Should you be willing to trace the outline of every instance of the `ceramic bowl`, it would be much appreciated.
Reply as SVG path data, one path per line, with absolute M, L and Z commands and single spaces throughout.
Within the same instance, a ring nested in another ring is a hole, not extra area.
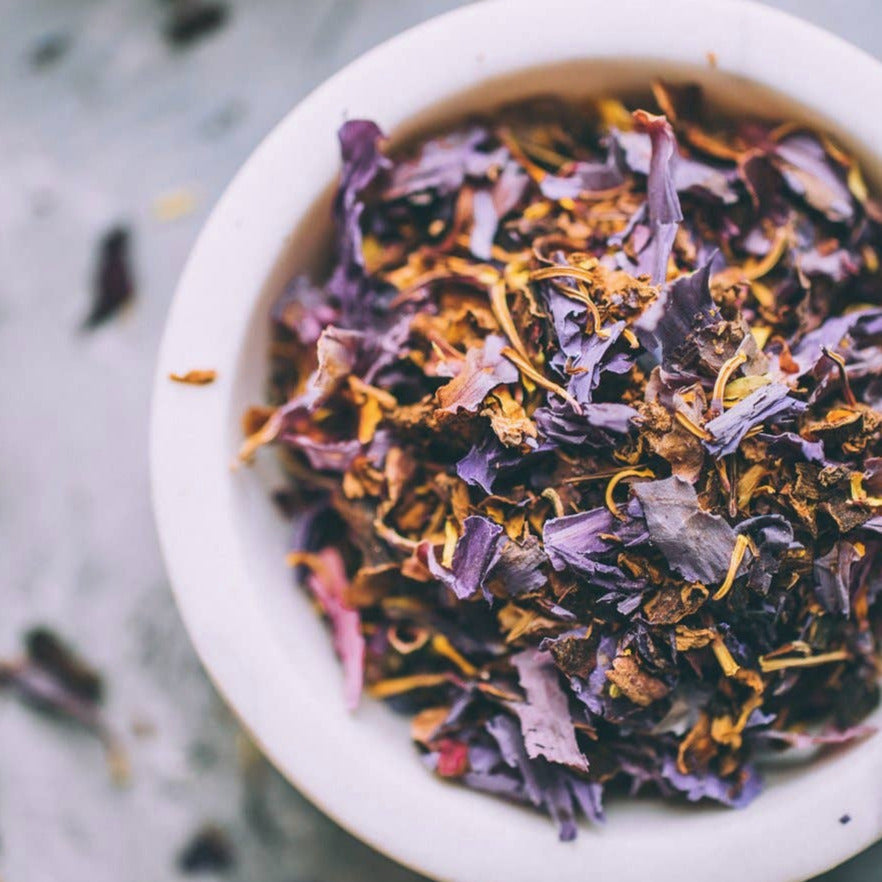
M 735 0 L 617 0 L 609 2 L 489 0 L 434 19 L 387 42 L 346 67 L 293 109 L 249 158 L 212 213 L 189 258 L 170 311 L 158 365 L 152 425 L 152 467 L 155 513 L 170 580 L 195 647 L 218 689 L 267 755 L 300 790 L 349 831 L 395 859 L 432 877 L 459 882 L 611 879 L 626 882 L 711 878 L 719 882 L 795 882 L 835 865 L 882 836 L 882 736 L 785 770 L 772 770 L 765 793 L 744 811 L 676 807 L 649 800 L 612 802 L 605 828 L 584 827 L 575 843 L 559 843 L 547 817 L 440 781 L 425 770 L 409 742 L 407 721 L 368 699 L 354 715 L 344 710 L 339 666 L 326 631 L 283 563 L 288 531 L 267 496 L 275 481 L 271 455 L 255 468 L 231 470 L 245 406 L 261 401 L 266 372 L 269 304 L 293 272 L 319 266 L 329 234 L 329 188 L 338 169 L 336 129 L 348 117 L 370 117 L 395 138 L 472 110 L 546 91 L 582 96 L 644 89 L 653 74 L 698 79 L 713 101 L 736 112 L 783 114 L 819 121 L 861 156 L 878 182 L 882 156 L 882 115 L 875 111 L 882 88 L 882 66 L 852 46 L 814 27 L 763 6 Z M 217 382 L 198 388 L 169 383 L 167 374 L 192 368 L 216 368 Z

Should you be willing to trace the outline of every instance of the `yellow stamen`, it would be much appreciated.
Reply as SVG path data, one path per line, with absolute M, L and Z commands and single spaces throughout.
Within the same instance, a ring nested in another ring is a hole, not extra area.
M 588 294 L 581 290 L 564 285 L 558 285 L 558 289 L 563 293 L 572 297 L 572 298 L 585 305 L 592 319 L 594 333 L 600 338 L 605 339 L 611 336 L 609 332 L 601 327 L 602 320 L 597 306 Z
M 640 344 L 636 334 L 629 328 L 623 328 L 622 335 L 628 344 L 630 348 L 635 349 L 639 348 Z
M 572 161 L 570 159 L 555 151 L 541 144 L 531 141 L 525 139 L 521 139 L 520 146 L 524 152 L 549 165 L 560 167 Z
M 514 642 L 527 632 L 531 626 L 538 618 L 538 614 L 533 611 L 527 611 L 518 609 L 518 612 L 521 616 L 517 623 L 511 629 L 505 639 L 505 643 L 509 644 Z
M 844 397 L 847 404 L 851 407 L 857 407 L 857 400 L 850 385 L 844 358 L 823 345 L 822 350 L 824 355 L 836 364 L 840 377 Z
M 736 538 L 727 573 L 725 579 L 717 591 L 712 598 L 714 600 L 719 600 L 726 596 L 733 585 L 746 551 L 752 542 L 746 534 L 739 534 Z
M 375 698 L 386 698 L 412 691 L 421 688 L 427 688 L 441 685 L 449 681 L 449 674 L 430 674 L 429 673 L 382 680 L 367 687 L 368 694 Z
M 621 101 L 614 99 L 598 99 L 595 105 L 602 124 L 608 128 L 617 128 L 622 131 L 631 131 L 633 128 L 633 120 L 630 112 Z
M 520 371 L 523 376 L 531 380 L 538 385 L 557 395 L 572 405 L 577 412 L 581 411 L 578 401 L 566 390 L 543 375 L 511 347 L 505 347 L 501 354 L 515 365 Z
M 618 474 L 619 469 L 605 469 L 594 473 L 572 477 L 564 479 L 563 484 L 574 484 L 587 483 L 599 480 L 604 480 Z M 632 467 L 641 469 L 646 468 L 646 466 L 636 464 Z
M 542 493 L 541 496 L 551 502 L 557 518 L 564 517 L 564 507 L 559 495 L 555 489 L 551 487 L 547 487 Z
M 275 440 L 281 430 L 283 421 L 280 411 L 275 411 L 266 421 L 260 429 L 245 439 L 240 447 L 237 458 L 239 462 L 247 462 L 251 460 L 259 448 Z
M 456 649 L 444 635 L 438 634 L 432 637 L 431 644 L 433 650 L 438 654 L 443 656 L 455 664 L 465 676 L 471 678 L 477 675 L 478 669 L 473 665 L 462 655 Z
M 520 164 L 533 180 L 539 183 L 547 176 L 547 172 L 528 157 L 508 128 L 500 128 L 498 131 L 499 138 L 508 149 L 516 161 Z
M 756 344 L 759 349 L 762 350 L 770 338 L 773 328 L 770 326 L 752 325 L 750 330 Z
M 392 394 L 384 390 L 366 383 L 362 380 L 354 375 L 349 374 L 348 382 L 353 392 L 368 397 L 374 397 L 382 407 L 389 409 L 393 409 L 398 406 L 398 401 Z
M 794 640 L 787 644 L 769 652 L 763 656 L 766 660 L 797 653 L 803 656 L 809 656 L 813 653 L 811 647 L 807 642 L 800 640 Z
M 863 485 L 864 474 L 855 471 L 850 477 L 851 495 L 855 501 L 872 507 L 882 506 L 882 497 L 872 496 L 868 495 Z
M 711 644 L 712 650 L 726 677 L 731 677 L 738 673 L 740 666 L 733 657 L 721 637 L 717 635 Z
M 752 375 L 737 378 L 728 382 L 725 387 L 723 395 L 723 403 L 726 408 L 733 406 L 753 392 L 762 387 L 768 385 L 772 382 L 771 377 L 767 375 Z
M 451 519 L 445 520 L 445 539 L 442 554 L 442 565 L 449 569 L 452 567 L 452 562 L 455 549 L 459 536 L 455 525 Z
M 612 477 L 607 486 L 605 492 L 605 504 L 614 517 L 620 520 L 625 520 L 625 518 L 618 510 L 614 501 L 613 493 L 617 485 L 623 480 L 629 477 L 652 478 L 656 477 L 654 473 L 651 469 L 643 469 L 629 468 L 621 471 Z
M 749 280 L 756 280 L 766 275 L 778 264 L 785 252 L 790 236 L 790 229 L 785 225 L 777 231 L 775 238 L 767 254 L 760 260 L 756 262 L 751 261 L 743 267 L 743 276 Z
M 506 286 L 504 280 L 500 280 L 491 286 L 489 297 L 492 311 L 500 327 L 506 335 L 514 348 L 526 361 L 530 360 L 526 349 L 519 335 L 508 307 L 506 295 Z
M 847 174 L 847 184 L 849 189 L 852 194 L 862 205 L 867 203 L 868 197 L 868 190 L 860 168 L 856 162 L 852 162 Z
M 530 273 L 530 281 L 537 281 L 562 278 L 572 278 L 586 283 L 593 286 L 597 281 L 596 276 L 593 272 L 582 267 L 554 265 L 535 270 Z
M 701 426 L 699 426 L 688 417 L 680 411 L 675 411 L 674 416 L 675 420 L 688 431 L 696 437 L 702 440 L 708 441 L 712 438 L 711 434 Z
M 849 659 L 849 653 L 845 650 L 834 651 L 806 657 L 801 657 L 770 659 L 766 656 L 760 656 L 759 662 L 762 672 L 767 673 L 798 667 L 812 667 L 834 662 L 843 661 Z
M 286 564 L 291 567 L 303 565 L 307 567 L 317 576 L 327 582 L 332 579 L 332 574 L 323 558 L 315 553 L 299 551 L 301 552 L 289 552 L 286 556 Z
M 743 352 L 739 352 L 723 363 L 716 380 L 713 389 L 711 406 L 714 411 L 721 412 L 723 408 L 723 400 L 726 386 L 733 373 L 742 365 L 747 361 L 747 355 Z

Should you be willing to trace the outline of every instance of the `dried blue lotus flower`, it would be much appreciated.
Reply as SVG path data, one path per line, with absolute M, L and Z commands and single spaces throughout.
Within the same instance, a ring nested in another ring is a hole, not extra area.
M 871 736 L 861 720 L 878 701 L 882 534 L 882 215 L 852 160 L 822 133 L 757 120 L 708 120 L 698 86 L 656 82 L 651 90 L 661 115 L 606 100 L 588 112 L 551 99 L 510 107 L 389 152 L 375 123 L 355 119 L 340 129 L 342 168 L 334 210 L 334 257 L 327 283 L 296 279 L 274 306 L 271 401 L 246 413 L 243 461 L 272 444 L 290 476 L 283 502 L 298 514 L 290 563 L 327 621 L 344 670 L 344 701 L 354 708 L 362 689 L 412 717 L 412 734 L 427 768 L 442 778 L 548 813 L 564 841 L 575 837 L 579 818 L 602 822 L 604 793 L 649 791 L 671 800 L 745 807 L 762 788 L 755 762 L 789 746 L 814 749 Z

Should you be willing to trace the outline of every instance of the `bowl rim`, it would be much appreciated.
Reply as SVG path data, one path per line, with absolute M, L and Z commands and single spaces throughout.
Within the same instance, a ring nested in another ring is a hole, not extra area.
M 310 207 L 333 175 L 336 160 L 315 160 L 316 180 L 295 182 L 291 193 L 275 184 L 286 153 L 310 132 L 315 148 L 333 147 L 334 131 L 350 109 L 393 126 L 484 78 L 571 58 L 647 58 L 701 64 L 712 48 L 721 70 L 773 85 L 869 143 L 882 143 L 882 124 L 860 111 L 882 86 L 882 65 L 861 50 L 807 22 L 750 0 L 705 0 L 698 16 L 693 0 L 668 0 L 661 18 L 654 0 L 619 0 L 614 4 L 546 0 L 542 7 L 547 22 L 568 21 L 568 28 L 554 27 L 539 42 L 532 37 L 536 8 L 533 0 L 485 0 L 435 17 L 377 46 L 343 68 L 295 106 L 250 155 L 214 207 L 191 252 L 174 296 L 159 352 L 153 392 L 150 455 L 152 498 L 160 545 L 175 598 L 192 641 L 214 685 L 269 758 L 314 803 L 354 835 L 411 869 L 452 882 L 476 882 L 504 870 L 513 882 L 541 877 L 551 866 L 561 882 L 583 878 L 587 860 L 629 882 L 652 872 L 660 882 L 682 878 L 683 856 L 689 853 L 695 871 L 710 872 L 720 882 L 796 882 L 831 868 L 882 837 L 882 796 L 873 784 L 882 772 L 882 738 L 861 747 L 860 762 L 812 772 L 812 785 L 762 797 L 749 812 L 731 814 L 722 825 L 718 813 L 696 813 L 673 824 L 659 823 L 628 844 L 614 828 L 582 835 L 576 844 L 557 846 L 547 823 L 481 795 L 443 786 L 424 774 L 434 793 L 409 778 L 411 792 L 429 798 L 430 806 L 410 805 L 395 774 L 384 774 L 358 758 L 359 727 L 333 704 L 291 679 L 290 659 L 258 610 L 246 603 L 248 566 L 236 535 L 226 436 L 235 418 L 230 406 L 245 332 L 253 317 L 254 305 L 300 214 Z M 198 390 L 169 383 L 168 373 L 191 367 L 216 367 L 219 380 Z M 401 82 L 394 100 L 372 88 L 413 69 L 422 73 Z M 422 65 L 430 59 L 450 59 L 449 45 L 457 45 L 457 70 Z M 854 822 L 831 829 L 831 818 L 849 813 Z M 820 56 L 829 59 L 821 81 L 813 70 Z M 818 791 L 823 792 L 825 809 L 818 808 Z

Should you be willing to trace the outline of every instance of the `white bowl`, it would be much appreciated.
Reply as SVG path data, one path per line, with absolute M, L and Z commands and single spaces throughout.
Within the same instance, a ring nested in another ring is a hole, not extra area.
M 269 757 L 297 787 L 349 831 L 400 862 L 434 877 L 460 882 L 610 879 L 622 882 L 711 878 L 719 882 L 791 882 L 812 876 L 848 858 L 882 836 L 882 736 L 771 777 L 766 792 L 746 811 L 684 808 L 648 801 L 613 803 L 605 828 L 583 827 L 576 843 L 558 844 L 551 822 L 537 814 L 437 780 L 417 761 L 404 720 L 369 700 L 352 716 L 343 707 L 340 670 L 329 637 L 285 568 L 286 529 L 268 498 L 272 456 L 255 469 L 229 469 L 240 439 L 239 417 L 247 404 L 262 401 L 270 302 L 293 271 L 314 265 L 328 238 L 328 187 L 338 167 L 335 131 L 346 117 L 370 117 L 395 135 L 470 109 L 536 92 L 609 93 L 645 86 L 653 72 L 697 77 L 717 102 L 755 113 L 780 101 L 762 87 L 772 85 L 811 118 L 821 117 L 879 173 L 882 139 L 882 65 L 821 30 L 763 6 L 729 0 L 605 0 L 601 2 L 511 0 L 472 5 L 428 22 L 378 47 L 337 74 L 297 106 L 253 153 L 215 208 L 188 261 L 172 306 L 159 360 L 152 424 L 152 469 L 155 512 L 170 579 L 190 635 L 213 681 Z M 168 372 L 214 367 L 219 377 L 212 386 L 197 388 L 168 383 Z M 706 53 L 714 52 L 719 67 L 712 69 Z

